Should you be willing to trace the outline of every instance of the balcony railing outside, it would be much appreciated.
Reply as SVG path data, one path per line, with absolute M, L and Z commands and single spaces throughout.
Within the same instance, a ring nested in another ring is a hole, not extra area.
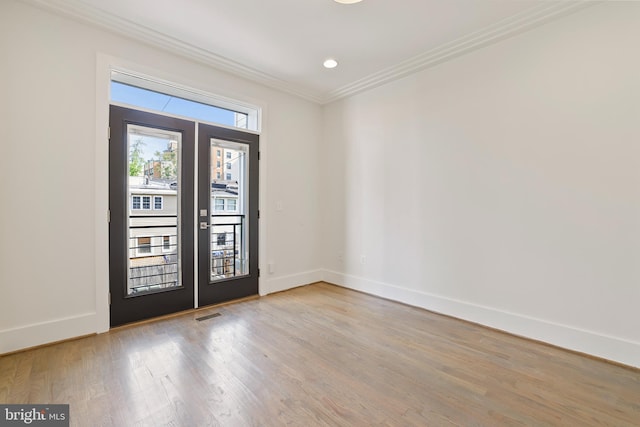
M 210 274 L 211 281 L 241 276 L 247 274 L 247 263 L 244 257 L 245 214 L 212 214 L 211 219 L 210 247 L 211 251 Z
M 175 215 L 137 215 L 131 217 L 129 246 L 128 296 L 160 291 L 181 286 L 178 253 L 178 239 Z M 210 267 L 210 279 L 213 281 L 241 276 L 248 274 L 248 261 L 244 258 L 245 250 L 245 214 L 212 214 L 211 219 L 210 246 L 211 250 Z M 150 225 L 149 219 L 159 220 L 161 218 L 166 219 L 162 224 Z
M 163 290 L 180 286 L 178 248 L 178 239 L 176 223 L 177 215 L 137 215 L 131 217 L 129 245 L 128 295 L 136 295 Z M 148 219 L 165 222 L 161 224 L 150 225 Z M 146 225 L 132 225 L 144 223 Z

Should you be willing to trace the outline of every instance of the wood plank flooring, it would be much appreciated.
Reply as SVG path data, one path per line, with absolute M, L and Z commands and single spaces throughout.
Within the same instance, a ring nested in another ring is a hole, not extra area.
M 71 426 L 374 426 L 640 426 L 640 371 L 617 366 L 418 309 L 321 283 L 257 299 L 210 309 L 56 345 L 0 357 L 0 403 L 70 403 Z M 217 312 L 222 315 L 201 322 L 194 319 Z

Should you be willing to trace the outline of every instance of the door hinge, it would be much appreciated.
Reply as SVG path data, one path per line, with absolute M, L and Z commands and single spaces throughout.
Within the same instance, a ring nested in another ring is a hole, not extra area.
M 108 295 L 109 305 L 111 305 L 111 295 L 110 291 Z
M 260 268 L 258 268 L 258 277 L 260 277 L 261 271 L 260 273 Z
M 262 152 L 258 151 L 258 160 L 261 160 L 261 153 Z
M 260 210 L 258 210 L 257 213 L 257 218 L 260 219 Z
M 110 129 L 110 125 L 108 128 L 108 140 L 110 140 L 110 132 L 111 134 Z
M 107 212 L 107 222 L 110 223 L 111 221 L 111 214 L 109 209 Z

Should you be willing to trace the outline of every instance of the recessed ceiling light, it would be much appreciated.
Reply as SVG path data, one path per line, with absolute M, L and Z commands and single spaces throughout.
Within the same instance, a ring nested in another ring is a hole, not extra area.
M 343 4 L 350 4 L 357 3 L 363 0 L 334 0 L 337 2 Z
M 337 67 L 338 63 L 335 59 L 326 59 L 323 64 L 325 68 L 331 69 Z

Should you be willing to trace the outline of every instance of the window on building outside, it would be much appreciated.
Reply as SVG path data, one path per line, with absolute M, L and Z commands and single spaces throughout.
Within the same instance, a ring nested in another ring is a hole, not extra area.
M 218 211 L 223 211 L 225 207 L 225 199 L 215 199 L 215 210 Z
M 217 179 L 220 179 L 221 178 L 221 174 L 222 173 L 218 172 L 216 174 Z
M 170 236 L 163 236 L 163 249 L 164 251 L 168 251 L 171 250 Z
M 146 209 L 147 210 L 151 209 L 151 197 L 149 196 L 142 196 L 142 209 Z
M 226 180 L 230 180 L 232 179 L 231 177 L 231 173 L 227 173 L 226 176 Z
M 219 159 L 216 163 L 216 165 L 218 168 L 221 167 L 221 162 Z
M 151 238 L 149 237 L 139 237 L 138 240 L 138 246 L 137 244 L 138 253 L 143 254 L 147 254 L 151 253 Z
M 232 153 L 229 151 L 226 152 L 226 157 L 227 159 L 231 159 L 231 157 Z
M 219 148 L 217 151 L 217 157 L 221 157 L 221 151 Z
M 226 169 L 231 169 L 231 163 L 227 162 L 226 165 Z
M 227 210 L 230 211 L 235 211 L 236 209 L 236 205 L 237 201 L 234 199 L 229 199 L 227 202 Z
M 154 204 L 153 209 L 156 210 L 162 210 L 163 208 L 163 197 L 161 196 L 154 196 Z
M 132 196 L 132 209 L 137 210 L 141 209 L 141 200 L 140 196 Z

